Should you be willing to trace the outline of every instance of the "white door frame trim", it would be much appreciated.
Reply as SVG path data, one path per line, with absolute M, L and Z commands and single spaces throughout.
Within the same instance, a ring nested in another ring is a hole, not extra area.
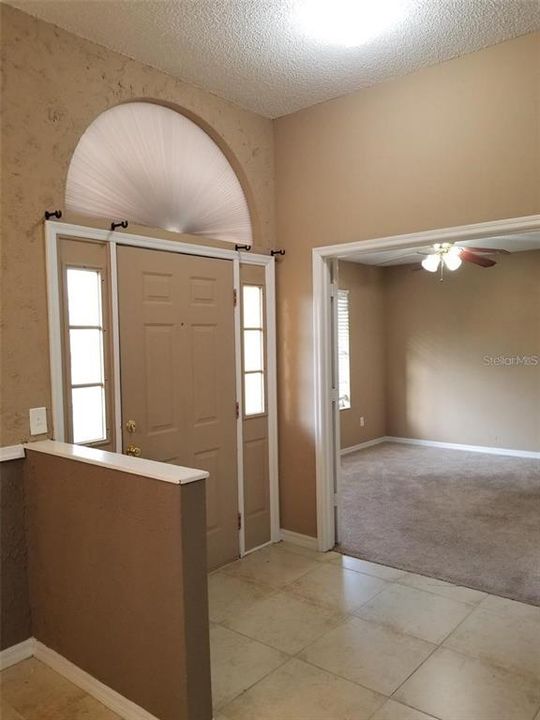
M 235 334 L 236 392 L 240 410 L 237 425 L 237 453 L 239 510 L 245 518 L 244 508 L 242 414 L 242 385 L 240 345 L 240 288 L 239 269 L 240 263 L 264 266 L 266 285 L 267 337 L 269 361 L 267 374 L 268 392 L 270 507 L 271 513 L 271 542 L 278 542 L 280 537 L 278 463 L 276 352 L 275 301 L 275 259 L 271 256 L 158 238 L 55 221 L 44 221 L 45 237 L 50 363 L 52 432 L 54 440 L 65 441 L 64 406 L 64 392 L 62 366 L 62 321 L 58 267 L 58 237 L 108 243 L 111 279 L 111 304 L 113 347 L 113 364 L 116 452 L 121 452 L 122 446 L 118 305 L 118 294 L 116 248 L 121 245 L 221 259 L 233 260 L 233 283 L 238 299 L 235 311 Z M 245 555 L 245 542 L 244 521 L 239 532 L 239 544 L 241 556 Z
M 540 229 L 540 215 L 527 216 L 378 238 L 315 248 L 312 253 L 313 290 L 314 377 L 316 476 L 318 547 L 321 552 L 330 550 L 335 545 L 334 491 L 334 458 L 337 451 L 333 437 L 336 420 L 335 413 L 339 414 L 332 389 L 332 358 L 331 337 L 330 290 L 331 279 L 328 264 L 329 260 L 343 258 L 353 253 L 358 254 L 391 249 L 404 249 L 421 245 L 429 245 L 436 242 L 473 240 L 494 236 L 511 236 Z

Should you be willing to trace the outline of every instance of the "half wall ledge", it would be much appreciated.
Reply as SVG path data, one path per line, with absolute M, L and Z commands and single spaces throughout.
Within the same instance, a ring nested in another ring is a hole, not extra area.
M 85 446 L 50 440 L 43 440 L 24 444 L 24 449 L 43 453 L 123 472 L 174 484 L 181 485 L 209 478 L 209 473 L 205 471 L 141 458 L 127 456 L 122 454 L 105 451 Z

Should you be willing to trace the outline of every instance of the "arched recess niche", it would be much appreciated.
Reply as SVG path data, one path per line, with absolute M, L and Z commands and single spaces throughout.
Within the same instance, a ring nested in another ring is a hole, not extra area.
M 135 101 L 121 104 L 104 111 L 91 123 L 81 137 L 71 159 L 66 182 L 65 205 L 68 212 L 99 218 L 126 219 L 136 224 L 230 242 L 252 245 L 253 239 L 251 217 L 246 194 L 236 171 L 225 153 L 213 137 L 191 118 L 171 107 L 149 101 Z

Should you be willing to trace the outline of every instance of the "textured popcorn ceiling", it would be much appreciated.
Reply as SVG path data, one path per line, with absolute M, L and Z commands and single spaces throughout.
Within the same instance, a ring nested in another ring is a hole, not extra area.
M 160 69 L 174 76 L 208 90 L 245 108 L 273 118 L 374 84 L 535 30 L 540 29 L 540 2 L 527 0 L 403 0 L 408 9 L 400 25 L 362 47 L 346 48 L 327 46 L 303 36 L 293 21 L 297 5 L 307 0 L 7 0 L 10 4 L 76 34 Z M 357 0 L 375 3 L 379 0 Z

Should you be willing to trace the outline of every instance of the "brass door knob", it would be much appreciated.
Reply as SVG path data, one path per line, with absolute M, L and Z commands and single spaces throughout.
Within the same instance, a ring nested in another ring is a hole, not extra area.
M 129 456 L 140 457 L 141 455 L 141 448 L 135 446 L 131 444 L 125 449 L 125 454 Z
M 126 431 L 129 433 L 134 433 L 136 430 L 136 424 L 135 420 L 130 419 L 129 421 L 128 419 L 125 425 Z

